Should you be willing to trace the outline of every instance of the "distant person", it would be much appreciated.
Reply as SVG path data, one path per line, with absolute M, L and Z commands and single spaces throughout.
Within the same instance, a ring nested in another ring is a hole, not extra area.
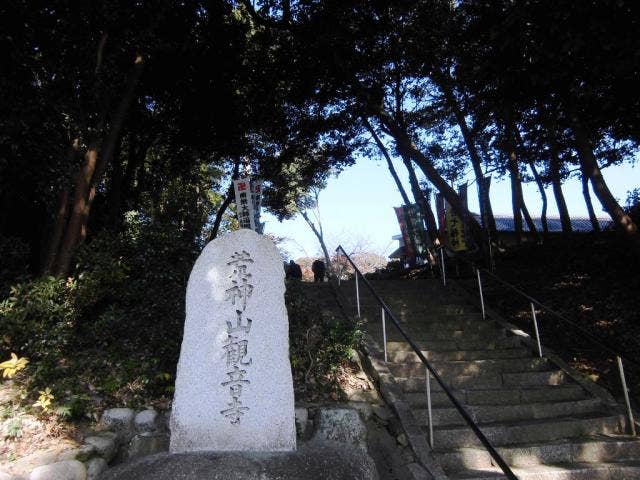
M 326 271 L 326 266 L 324 262 L 322 260 L 318 259 L 319 260 L 315 260 L 312 264 L 312 270 L 314 274 L 314 282 L 322 282 L 324 279 Z
M 293 260 L 290 260 L 289 265 L 287 271 L 286 278 L 302 279 L 302 270 L 300 266 Z

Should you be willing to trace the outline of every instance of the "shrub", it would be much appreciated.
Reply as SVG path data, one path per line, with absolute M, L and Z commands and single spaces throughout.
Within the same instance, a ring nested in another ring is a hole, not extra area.
M 0 348 L 1 359 L 13 351 L 30 359 L 26 381 L 34 401 L 38 391 L 50 387 L 58 405 L 66 408 L 75 417 L 89 410 L 111 405 L 141 406 L 168 393 L 178 357 L 184 319 L 184 296 L 188 275 L 198 251 L 198 245 L 187 239 L 170 223 L 152 222 L 138 215 L 129 215 L 123 234 L 102 232 L 78 249 L 73 276 L 66 280 L 51 277 L 21 282 L 11 287 L 10 296 L 0 303 L 0 320 L 3 326 Z
M 73 295 L 76 288 L 76 282 L 50 277 L 46 277 L 18 284 L 10 288 L 10 296 L 0 303 L 0 319 L 3 325 L 2 348 L 4 354 L 14 351 L 27 356 L 35 363 L 42 363 L 54 368 L 57 361 L 65 355 L 72 341 L 77 319 Z
M 311 396 L 322 391 L 332 390 L 336 380 L 335 375 L 340 367 L 349 361 L 362 339 L 362 333 L 360 324 L 350 319 L 323 314 L 322 308 L 306 296 L 299 282 L 293 281 L 288 283 L 285 297 L 290 327 L 290 355 L 295 387 L 298 394 Z
M 0 298 L 4 298 L 9 292 L 10 285 L 18 279 L 22 280 L 26 279 L 30 257 L 29 249 L 29 245 L 17 238 L 0 236 Z

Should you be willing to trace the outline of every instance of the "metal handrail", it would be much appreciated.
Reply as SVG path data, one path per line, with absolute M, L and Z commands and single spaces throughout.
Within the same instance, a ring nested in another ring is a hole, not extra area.
M 477 268 L 477 270 L 488 274 L 501 283 L 539 307 L 554 316 L 573 327 L 583 336 L 610 353 L 621 358 L 630 363 L 640 367 L 640 362 L 632 359 L 618 352 L 614 347 L 603 341 L 597 338 L 591 333 L 573 321 L 565 317 L 540 301 L 532 297 L 517 287 L 511 284 L 494 273 L 486 269 Z
M 336 248 L 336 253 L 340 249 L 355 271 L 356 284 L 359 275 L 370 292 L 377 301 L 382 309 L 392 321 L 395 326 L 402 335 L 429 372 L 433 376 L 462 417 L 487 450 L 509 480 L 518 480 L 514 473 L 482 432 L 462 405 L 454 395 L 431 364 L 422 353 L 421 349 L 418 346 L 403 328 L 397 318 L 378 294 L 370 283 L 362 274 L 341 245 Z M 429 374 L 427 374 L 427 382 L 429 382 Z
M 472 262 L 462 258 L 457 259 L 469 264 L 477 272 L 478 286 L 483 318 L 485 317 L 485 305 L 480 271 L 486 273 L 498 281 L 529 301 L 531 305 L 532 317 L 539 356 L 542 357 L 542 350 L 535 307 L 536 305 L 562 321 L 570 325 L 582 336 L 605 351 L 615 356 L 620 378 L 631 434 L 636 437 L 636 433 L 635 421 L 631 404 L 622 359 L 640 368 L 640 363 L 625 356 L 620 353 L 613 347 L 606 342 L 601 341 L 588 331 L 541 302 L 532 297 L 522 290 L 508 282 L 489 270 L 476 267 Z M 444 259 L 442 261 L 444 265 Z

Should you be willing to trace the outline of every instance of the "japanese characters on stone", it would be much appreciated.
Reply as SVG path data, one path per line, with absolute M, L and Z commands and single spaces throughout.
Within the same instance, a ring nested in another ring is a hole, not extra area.
M 254 262 L 249 253 L 243 249 L 240 253 L 235 251 L 227 265 L 231 266 L 230 281 L 230 287 L 225 290 L 225 299 L 234 308 L 235 320 L 226 322 L 227 328 L 227 336 L 223 346 L 224 355 L 226 359 L 227 377 L 220 385 L 229 389 L 230 400 L 226 409 L 219 411 L 223 416 L 229 420 L 231 424 L 239 424 L 242 417 L 250 408 L 243 405 L 241 398 L 244 387 L 249 385 L 250 381 L 247 377 L 247 367 L 251 366 L 252 360 L 248 355 L 249 338 L 252 322 L 245 314 L 248 300 L 251 296 L 254 288 L 251 282 L 251 274 L 248 267 Z

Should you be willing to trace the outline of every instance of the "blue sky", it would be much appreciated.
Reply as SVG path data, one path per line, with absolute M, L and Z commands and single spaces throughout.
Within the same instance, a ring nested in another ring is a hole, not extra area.
M 358 158 L 356 164 L 344 170 L 338 177 L 330 179 L 326 189 L 320 193 L 320 210 L 328 248 L 332 250 L 341 242 L 346 248 L 357 244 L 369 251 L 385 255 L 391 253 L 398 245 L 390 238 L 400 232 L 393 208 L 402 204 L 401 197 L 385 163 L 377 159 Z M 288 252 L 291 259 L 306 256 L 321 256 L 317 239 L 300 215 L 294 219 L 280 222 L 273 216 L 263 213 L 263 219 L 266 223 L 265 232 L 289 238 L 281 247 Z M 629 190 L 640 187 L 640 178 L 637 167 L 626 165 L 606 169 L 603 173 L 612 192 L 623 204 Z M 511 214 L 510 182 L 506 177 L 501 180 L 492 179 L 491 197 L 494 214 Z M 584 204 L 580 180 L 572 179 L 562 186 L 571 216 L 586 216 L 587 212 Z M 532 215 L 540 217 L 541 203 L 537 187 L 533 183 L 524 185 L 525 200 Z M 475 183 L 469 187 L 469 206 L 472 211 L 478 211 L 477 193 Z M 400 161 L 394 161 L 395 165 L 410 196 L 406 170 Z M 549 199 L 548 215 L 557 215 L 557 208 L 549 187 L 546 192 Z M 596 197 L 592 195 L 596 215 L 607 217 Z

